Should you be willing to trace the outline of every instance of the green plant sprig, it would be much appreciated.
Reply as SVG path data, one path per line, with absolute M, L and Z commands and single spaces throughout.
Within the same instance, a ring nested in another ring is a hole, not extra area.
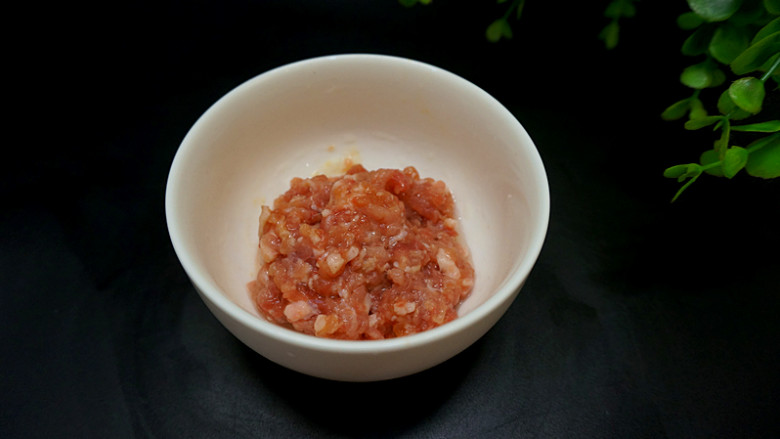
M 502 39 L 511 39 L 513 35 L 512 29 L 509 21 L 514 11 L 514 16 L 516 20 L 519 20 L 522 14 L 526 0 L 513 0 L 502 16 L 490 23 L 485 32 L 485 35 L 488 41 L 495 43 Z M 507 2 L 509 0 L 497 0 L 497 3 L 502 4 Z
M 664 171 L 663 176 L 676 179 L 683 184 L 672 198 L 673 202 L 704 173 L 730 179 L 744 169 L 748 175 L 765 179 L 780 178 L 780 120 L 773 119 L 749 123 L 734 123 L 760 114 L 768 91 L 777 91 L 780 83 L 780 0 L 686 0 L 690 10 L 678 16 L 676 22 L 680 28 L 691 32 L 682 45 L 681 51 L 685 56 L 704 57 L 684 68 L 680 76 L 680 83 L 694 90 L 691 95 L 674 103 L 664 110 L 661 116 L 664 120 L 688 119 L 683 123 L 686 130 L 698 130 L 712 125 L 713 132 L 721 131 L 712 147 L 701 154 L 698 162 L 671 166 Z M 620 20 L 633 17 L 636 13 L 635 0 L 610 0 L 604 12 L 609 21 L 598 36 L 609 50 L 617 47 L 620 31 Z M 512 38 L 513 34 L 510 22 L 512 15 L 519 20 L 525 5 L 525 0 L 512 0 L 501 16 L 490 23 L 485 32 L 487 40 L 493 42 Z M 723 86 L 727 88 L 720 93 L 717 103 L 718 114 L 709 114 L 701 96 L 705 91 Z M 744 148 L 732 143 L 732 133 L 748 133 L 755 140 Z M 398 0 L 402 5 L 430 4 L 432 0 Z M 495 0 L 501 5 L 510 0 Z
M 744 168 L 749 176 L 767 179 L 780 178 L 780 119 L 737 125 L 733 123 L 757 115 L 762 111 L 770 80 L 780 84 L 780 0 L 723 0 L 716 2 L 705 0 L 687 0 L 691 11 L 681 14 L 677 20 L 678 27 L 693 31 L 682 45 L 682 54 L 689 56 L 705 56 L 702 60 L 685 68 L 680 75 L 681 83 L 694 90 L 691 96 L 676 102 L 664 110 L 661 116 L 666 120 L 676 120 L 688 117 L 684 129 L 697 130 L 713 125 L 713 131 L 721 130 L 719 138 L 713 142 L 713 147 L 700 155 L 699 162 L 671 166 L 664 171 L 664 176 L 684 183 L 672 198 L 673 202 L 704 173 L 731 179 Z M 723 67 L 736 77 L 720 95 L 717 104 L 719 114 L 709 115 L 700 97 L 703 90 L 716 88 L 726 85 L 727 75 Z M 732 144 L 732 132 L 746 132 L 761 136 L 745 148 Z M 764 72 L 758 79 L 755 72 Z
M 604 16 L 611 20 L 602 30 L 599 35 L 599 39 L 603 40 L 607 49 L 613 49 L 618 45 L 621 18 L 630 18 L 635 16 L 636 12 L 636 8 L 633 3 L 637 0 L 612 0 L 605 9 Z
M 730 147 L 726 150 L 722 159 L 717 159 L 709 150 L 702 154 L 701 163 L 693 163 L 677 165 L 667 168 L 664 172 L 664 176 L 668 178 L 675 178 L 679 182 L 687 181 L 678 191 L 671 201 L 675 201 L 683 191 L 700 177 L 704 173 L 732 178 L 744 167 L 748 168 L 748 173 L 755 176 L 772 173 L 771 167 L 778 166 L 777 153 L 780 149 L 780 133 L 775 133 L 771 135 L 752 142 L 748 147 L 744 148 L 737 146 Z M 750 161 L 749 158 L 758 156 L 760 151 L 764 151 L 762 159 Z M 770 163 L 774 157 L 774 164 Z M 748 166 L 749 162 L 753 166 Z
M 406 7 L 411 7 L 417 4 L 418 3 L 426 5 L 431 3 L 432 0 L 398 0 L 400 4 Z

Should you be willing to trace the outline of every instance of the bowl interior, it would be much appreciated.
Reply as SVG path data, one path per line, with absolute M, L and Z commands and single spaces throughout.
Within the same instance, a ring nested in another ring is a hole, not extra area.
M 474 291 L 460 309 L 461 316 L 472 311 L 498 291 L 517 290 L 533 264 L 546 231 L 548 208 L 546 179 L 539 156 L 530 138 L 512 115 L 479 88 L 454 75 L 425 64 L 381 56 L 357 55 L 322 58 L 285 66 L 251 79 L 222 98 L 200 118 L 181 145 L 169 182 L 169 220 L 177 229 L 179 255 L 192 278 L 195 272 L 203 290 L 217 290 L 247 312 L 258 316 L 245 285 L 258 273 L 258 218 L 262 204 L 270 204 L 289 187 L 290 178 L 340 172 L 345 158 L 364 164 L 366 169 L 416 167 L 421 176 L 444 180 L 454 195 L 461 222 L 462 236 L 471 250 L 476 274 Z

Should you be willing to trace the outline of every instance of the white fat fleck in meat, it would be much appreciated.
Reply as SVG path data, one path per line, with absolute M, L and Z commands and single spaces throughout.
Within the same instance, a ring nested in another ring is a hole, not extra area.
M 362 270 L 368 272 L 374 270 L 376 266 L 377 261 L 376 258 L 372 257 L 368 258 L 363 257 L 363 259 L 361 267 Z
M 462 255 L 464 259 L 466 259 L 470 258 L 470 252 L 469 248 L 465 245 L 463 245 L 461 249 L 461 255 Z
M 327 322 L 327 317 L 322 314 L 317 316 L 315 320 L 314 326 L 315 332 L 320 333 L 323 329 Z
M 269 207 L 265 205 L 263 205 L 261 209 L 261 213 L 259 217 L 259 223 L 258 236 L 262 236 L 263 235 L 263 231 L 266 223 L 271 214 L 271 211 Z
M 441 308 L 439 309 L 438 309 L 433 313 L 432 318 L 433 321 L 438 324 L 442 324 L 445 322 L 446 316 L 446 310 L 442 308 Z
M 326 256 L 325 261 L 328 267 L 329 271 L 333 274 L 335 274 L 339 272 L 345 264 L 346 262 L 342 256 L 337 252 L 331 252 Z
M 276 246 L 274 245 L 275 235 L 272 233 L 268 233 L 270 234 L 263 235 L 260 240 L 259 247 L 260 254 L 262 258 L 265 263 L 270 263 L 275 260 L 279 253 Z
M 415 311 L 416 305 L 414 302 L 404 301 L 401 302 L 397 302 L 393 304 L 395 314 L 400 315 L 406 315 Z
M 289 304 L 285 307 L 284 312 L 285 317 L 291 322 L 295 322 L 308 319 L 316 313 L 316 311 L 308 302 L 304 301 L 297 301 Z
M 360 253 L 360 249 L 359 249 L 355 246 L 353 246 L 348 249 L 346 256 L 346 262 L 351 261 L 357 257 Z
M 365 308 L 366 310 L 370 310 L 373 303 L 372 298 L 370 294 L 366 294 L 364 298 L 364 302 Z
M 457 226 L 457 222 L 455 219 L 451 218 L 445 218 L 443 221 L 444 226 L 449 229 L 451 230 L 455 230 Z
M 404 272 L 411 274 L 415 274 L 419 272 L 420 271 L 422 267 L 418 264 L 419 265 L 409 266 L 408 266 L 404 268 Z
M 338 317 L 334 315 L 327 315 L 321 314 L 316 317 L 314 324 L 315 335 L 320 336 L 326 336 L 332 334 L 338 330 L 340 325 Z
M 439 249 L 436 255 L 437 262 L 442 273 L 446 276 L 453 279 L 459 279 L 461 275 L 459 270 L 455 262 L 448 252 L 441 248 Z
M 350 316 L 347 320 L 349 323 L 349 327 L 346 328 L 346 332 L 353 332 L 358 330 L 359 323 L 355 309 L 349 309 L 345 312 Z M 343 326 L 343 324 L 340 324 L 336 327 Z M 336 322 L 338 325 L 338 320 Z
M 393 246 L 398 242 L 402 240 L 406 237 L 408 233 L 407 228 L 405 225 L 402 230 L 397 234 L 389 238 L 389 246 Z
M 317 245 L 322 239 L 318 232 L 319 230 L 307 224 L 302 224 L 299 229 L 301 234 L 306 237 L 310 240 L 312 244 Z

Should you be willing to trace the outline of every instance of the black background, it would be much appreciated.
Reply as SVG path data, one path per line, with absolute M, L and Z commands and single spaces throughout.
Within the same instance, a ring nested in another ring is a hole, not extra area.
M 607 22 L 602 13 L 606 2 L 529 2 L 510 42 L 487 43 L 483 30 L 505 7 L 491 2 L 434 0 L 434 4 L 406 9 L 393 0 L 221 1 L 32 4 L 24 10 L 7 10 L 6 25 L 20 26 L 6 37 L 7 153 L 3 161 L 0 266 L 0 437 L 663 437 L 779 437 L 780 380 L 779 183 L 739 175 L 730 181 L 704 176 L 673 205 L 668 202 L 678 186 L 660 175 L 666 166 L 692 161 L 715 140 L 711 131 L 691 132 L 658 116 L 666 106 L 691 93 L 677 82 L 681 69 L 694 61 L 678 54 L 685 34 L 673 25 L 686 2 L 637 2 L 638 16 L 624 21 L 619 47 L 607 52 L 596 36 Z M 163 202 L 167 171 L 180 141 L 200 114 L 231 88 L 273 67 L 313 56 L 352 52 L 378 53 L 410 57 L 450 70 L 488 91 L 512 111 L 534 139 L 547 168 L 551 189 L 551 220 L 547 242 L 526 285 L 504 318 L 479 343 L 442 365 L 408 378 L 367 384 L 329 382 L 297 374 L 270 363 L 238 342 L 211 316 L 190 285 L 173 252 L 165 225 Z M 777 111 L 777 92 L 768 98 L 765 117 Z

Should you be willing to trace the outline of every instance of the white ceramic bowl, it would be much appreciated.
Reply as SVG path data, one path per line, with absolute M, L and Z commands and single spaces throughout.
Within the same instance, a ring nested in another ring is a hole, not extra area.
M 173 161 L 166 189 L 166 217 L 173 246 L 184 268 L 204 302 L 222 324 L 241 341 L 266 358 L 291 369 L 317 377 L 348 381 L 375 381 L 413 374 L 450 359 L 480 338 L 505 313 L 528 276 L 544 243 L 549 217 L 549 189 L 543 164 L 532 140 L 512 114 L 486 92 L 462 78 L 434 66 L 398 57 L 356 54 L 321 57 L 286 65 L 256 76 L 225 95 L 200 117 L 185 137 Z M 255 278 L 258 267 L 258 218 L 262 204 L 269 204 L 289 187 L 290 179 L 335 171 L 347 156 L 369 169 L 415 166 L 422 176 L 443 180 L 453 193 L 459 213 L 463 236 L 473 255 L 475 286 L 470 298 L 464 302 L 456 320 L 426 332 L 395 339 L 372 341 L 326 340 L 280 327 L 260 317 L 249 297 L 247 283 Z

